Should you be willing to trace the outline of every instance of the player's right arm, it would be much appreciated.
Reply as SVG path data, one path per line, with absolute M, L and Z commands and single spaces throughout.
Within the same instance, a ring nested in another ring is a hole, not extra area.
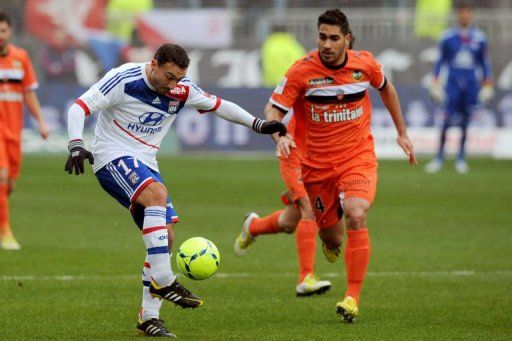
M 430 96 L 435 102 L 440 103 L 444 102 L 446 96 L 443 87 L 443 85 L 439 77 L 440 76 L 441 68 L 447 61 L 446 40 L 445 38 L 447 34 L 446 32 L 441 39 L 439 45 L 439 56 L 433 67 L 433 76 L 429 91 Z
M 118 68 L 110 71 L 99 81 L 77 99 L 73 105 L 68 109 L 68 135 L 69 139 L 68 146 L 69 155 L 65 165 L 65 169 L 70 175 L 74 171 L 76 175 L 84 174 L 84 160 L 88 159 L 90 164 L 94 164 L 94 158 L 91 152 L 85 149 L 83 139 L 83 132 L 85 117 L 93 113 L 98 112 L 116 104 L 117 92 L 121 87 L 117 86 L 125 73 L 135 73 L 136 71 L 130 71 L 130 69 L 122 71 Z
M 277 85 L 268 103 L 265 108 L 265 116 L 266 120 L 276 120 L 281 121 L 287 112 L 291 110 L 295 102 L 304 94 L 305 90 L 303 61 L 299 60 L 289 68 L 279 85 Z M 271 136 L 276 143 L 276 156 L 288 158 L 291 148 L 296 148 L 296 144 L 290 134 L 280 137 L 275 135 Z
M 286 158 L 290 155 L 290 148 L 296 148 L 296 144 L 293 140 L 293 138 L 289 133 L 282 137 L 277 134 L 270 135 L 276 144 L 276 157 L 281 157 L 282 156 Z M 264 114 L 266 121 L 282 121 L 283 117 L 286 115 L 286 111 L 269 102 L 264 109 Z

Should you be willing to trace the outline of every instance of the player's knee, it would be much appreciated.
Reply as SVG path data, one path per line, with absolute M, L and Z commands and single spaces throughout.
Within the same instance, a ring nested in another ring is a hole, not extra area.
M 357 206 L 349 209 L 344 210 L 344 214 L 347 222 L 347 227 L 350 228 L 361 228 L 365 226 L 366 222 L 366 209 Z
M 290 214 L 281 214 L 278 218 L 278 224 L 281 230 L 286 233 L 292 233 L 295 231 L 297 223 L 298 223 L 298 219 L 295 219 L 293 215 L 292 217 Z
M 297 202 L 301 215 L 301 219 L 311 220 L 315 220 L 315 216 L 308 197 L 305 198 L 303 197 L 297 200 Z
M 158 182 L 153 182 L 146 187 L 137 199 L 137 202 L 145 207 L 154 206 L 158 206 L 165 207 L 167 198 L 167 191 L 164 185 Z
M 296 226 L 296 224 L 285 223 L 281 228 L 282 228 L 283 232 L 290 234 L 295 232 Z
M 0 168 L 0 184 L 3 184 L 7 185 L 8 183 L 8 169 L 6 168 Z

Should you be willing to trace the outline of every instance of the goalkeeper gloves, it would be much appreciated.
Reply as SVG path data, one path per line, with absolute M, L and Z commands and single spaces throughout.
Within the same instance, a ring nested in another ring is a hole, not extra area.
M 70 153 L 67 161 L 65 165 L 65 171 L 72 175 L 74 169 L 76 175 L 83 174 L 84 172 L 84 161 L 87 157 L 91 165 L 94 164 L 94 158 L 91 152 L 87 151 L 84 147 L 84 144 L 82 140 L 73 140 L 68 143 L 68 149 Z
M 287 132 L 286 126 L 283 123 L 276 120 L 269 121 L 265 121 L 261 119 L 256 118 L 253 123 L 252 125 L 252 129 L 257 132 L 263 134 L 273 134 L 278 132 L 280 137 L 281 136 L 285 136 Z
M 484 84 L 486 85 L 483 85 L 478 94 L 478 98 L 481 103 L 485 105 L 487 105 L 494 97 L 494 91 L 493 86 L 489 84 Z
M 434 102 L 440 104 L 444 102 L 446 97 L 445 92 L 441 83 L 441 82 L 434 80 L 429 90 L 430 96 Z

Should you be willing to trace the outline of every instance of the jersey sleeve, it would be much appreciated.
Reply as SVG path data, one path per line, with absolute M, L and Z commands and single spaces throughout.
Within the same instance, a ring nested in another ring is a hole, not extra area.
M 297 100 L 304 92 L 304 83 L 302 80 L 304 77 L 303 73 L 302 73 L 298 63 L 296 63 L 291 67 L 290 67 L 281 81 L 276 87 L 274 91 L 269 100 L 272 104 L 282 109 L 283 110 L 288 111 L 292 109 L 293 105 Z
M 488 48 L 487 39 L 484 33 L 483 32 L 479 32 L 481 36 L 480 51 L 479 55 L 478 56 L 478 61 L 481 66 L 482 70 L 483 80 L 487 82 L 491 82 L 492 76 L 492 70 L 490 60 L 488 54 Z
M 441 67 L 447 62 L 447 46 L 446 39 L 445 35 L 442 36 L 444 37 L 440 40 L 438 49 L 439 53 L 439 58 L 435 61 L 433 69 L 433 76 L 436 80 L 439 76 L 441 71 Z
M 386 84 L 386 79 L 384 74 L 382 70 L 382 65 L 376 60 L 372 54 L 368 52 L 367 65 L 367 74 L 369 78 L 370 84 L 375 89 L 379 90 L 383 89 Z
M 122 81 L 123 76 L 126 71 L 122 72 L 118 69 L 112 69 L 100 80 L 92 86 L 74 102 L 81 106 L 87 115 L 101 111 L 116 104 L 118 100 L 120 91 L 122 91 Z
M 23 77 L 22 82 L 23 88 L 27 91 L 29 91 L 37 89 L 38 85 L 38 84 L 32 64 L 30 58 L 26 52 L 25 51 L 25 56 L 23 65 L 24 69 L 24 79 Z
M 204 91 L 198 86 L 187 79 L 182 81 L 183 85 L 188 86 L 189 92 L 185 105 L 191 107 L 195 109 L 200 113 L 211 112 L 217 110 L 221 103 L 221 99 Z

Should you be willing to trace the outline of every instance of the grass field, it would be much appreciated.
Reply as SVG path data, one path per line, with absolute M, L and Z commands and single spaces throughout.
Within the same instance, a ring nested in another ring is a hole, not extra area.
M 331 291 L 320 297 L 295 298 L 296 260 L 293 235 L 261 236 L 244 258 L 234 258 L 232 244 L 239 231 L 243 215 L 251 209 L 265 215 L 280 207 L 279 193 L 283 189 L 274 159 L 242 160 L 216 158 L 178 157 L 159 160 L 161 169 L 181 220 L 176 229 L 176 244 L 192 236 L 203 236 L 215 242 L 221 253 L 221 271 L 212 278 L 199 283 L 182 278 L 182 282 L 205 300 L 205 306 L 193 311 L 181 310 L 165 302 L 161 314 L 169 328 L 182 339 L 189 340 L 392 340 L 437 340 L 454 339 L 511 340 L 512 334 L 512 161 L 470 160 L 470 174 L 460 175 L 449 169 L 435 175 L 426 175 L 420 168 L 410 169 L 405 162 L 381 161 L 377 199 L 369 217 L 369 225 L 372 241 L 372 258 L 363 290 L 360 317 L 353 325 L 339 323 L 334 307 L 344 291 L 344 261 L 328 265 L 320 251 L 317 257 L 317 274 L 334 282 Z M 0 339 L 128 339 L 136 336 L 135 325 L 140 299 L 140 275 L 145 249 L 128 213 L 102 190 L 89 169 L 86 176 L 69 176 L 63 172 L 63 157 L 26 157 L 20 184 L 11 201 L 12 226 L 23 248 L 18 252 L 0 251 Z

